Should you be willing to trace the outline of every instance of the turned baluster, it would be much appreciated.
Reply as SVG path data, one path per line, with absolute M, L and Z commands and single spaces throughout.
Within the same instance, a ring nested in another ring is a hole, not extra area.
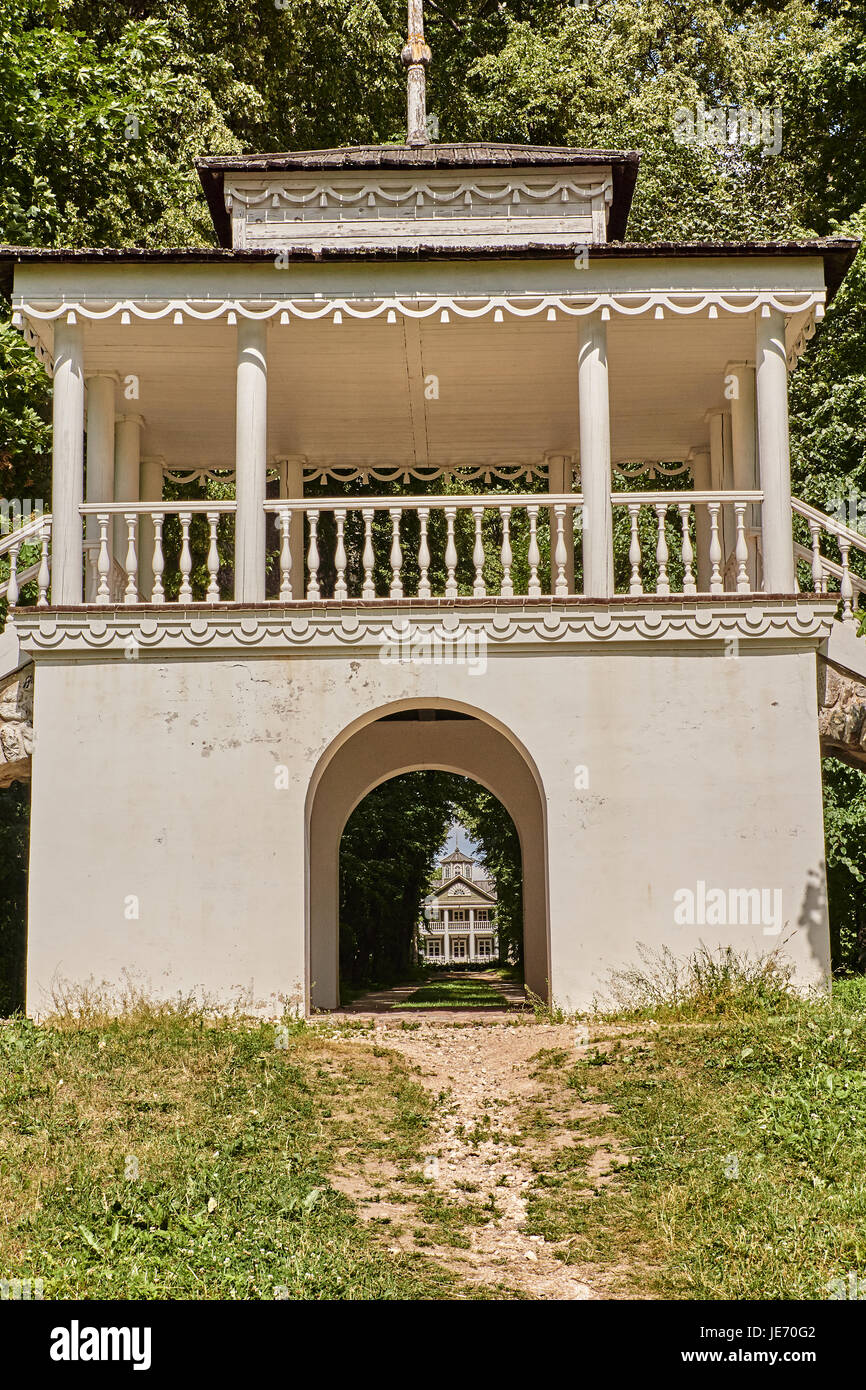
M 153 551 L 152 564 L 153 580 L 151 602 L 155 604 L 164 604 L 165 596 L 162 576 L 164 572 L 165 564 L 163 549 L 163 529 L 165 513 L 155 511 L 152 515 L 153 535 Z
M 537 533 L 537 523 L 539 508 L 538 504 L 531 504 L 527 506 L 530 529 L 530 539 L 528 551 L 528 562 L 530 570 L 528 589 L 528 597 L 540 597 L 542 592 L 538 572 L 538 567 L 540 563 L 540 554 Z
M 403 599 L 403 589 L 401 575 L 403 556 L 400 541 L 400 526 L 402 514 L 402 508 L 389 508 L 392 524 L 392 541 L 390 555 L 391 572 L 390 597 L 394 599 Z
M 826 582 L 822 557 L 820 551 L 820 526 L 815 520 L 809 520 L 808 524 L 810 529 L 812 556 L 811 569 L 813 591 L 819 595 L 826 592 Z
M 125 561 L 125 568 L 127 579 L 123 601 L 125 605 L 138 603 L 137 575 L 138 566 L 136 547 L 137 515 L 134 513 L 124 514 L 124 518 L 127 528 L 127 549 Z
M 280 553 L 279 557 L 280 577 L 279 599 L 283 602 L 291 601 L 293 596 L 291 579 L 292 567 L 292 561 L 290 540 L 291 526 L 291 512 L 285 508 L 278 513 L 278 522 L 280 534 Z
M 556 576 L 554 590 L 557 597 L 568 597 L 568 582 L 566 572 L 566 568 L 568 556 L 564 532 L 566 508 L 566 504 L 555 504 L 553 509 L 555 517 L 556 537 L 554 558 L 556 566 Z
M 97 564 L 98 580 L 96 595 L 96 604 L 100 606 L 110 605 L 111 597 L 109 582 L 109 577 L 111 570 L 111 561 L 108 542 L 108 534 L 111 523 L 111 516 L 107 513 L 98 513 L 97 518 L 99 533 L 99 548 Z
M 693 567 L 694 555 L 690 532 L 691 504 L 686 502 L 677 504 L 681 521 L 682 537 L 681 555 L 683 566 L 683 594 L 688 595 L 695 595 L 698 591 Z
M 192 570 L 192 558 L 189 539 L 192 514 L 188 512 L 180 512 L 179 517 L 182 530 L 182 542 L 180 560 L 181 581 L 179 595 L 179 602 L 192 602 L 193 594 L 190 578 Z
M 710 521 L 711 535 L 709 550 L 709 557 L 711 569 L 710 582 L 710 594 L 719 594 L 724 591 L 724 587 L 720 568 L 722 555 L 719 533 L 719 513 L 721 504 L 717 502 L 709 502 L 708 507 Z
M 458 588 L 456 578 L 456 568 L 458 559 L 455 541 L 455 520 L 457 512 L 456 507 L 448 506 L 445 511 L 447 530 L 447 536 L 445 554 L 446 575 L 445 598 L 454 598 L 458 597 Z
M 98 587 L 98 543 L 88 544 L 85 556 L 85 564 L 89 572 L 86 581 L 85 593 L 87 602 L 91 601 L 89 596 L 93 596 L 94 603 Z
M 841 555 L 841 562 L 842 572 L 840 588 L 840 594 L 842 601 L 842 622 L 851 626 L 855 625 L 853 610 L 853 587 L 849 565 L 850 540 L 839 536 L 838 543 Z
M 7 589 L 7 604 L 10 609 L 16 606 L 19 596 L 18 567 L 18 559 L 20 547 L 20 542 L 15 542 L 11 547 L 9 552 L 10 560 L 10 571 Z
M 667 567 L 669 559 L 669 551 L 666 538 L 665 525 L 667 503 L 656 503 L 654 506 L 657 518 L 657 527 L 658 535 L 656 553 L 658 572 L 656 591 L 658 595 L 665 596 L 670 594 L 670 585 Z
M 735 555 L 737 566 L 737 576 L 736 585 L 738 593 L 750 593 L 750 584 L 747 567 L 749 555 L 745 531 L 745 514 L 746 502 L 734 501 L 736 538 Z
M 209 546 L 207 560 L 207 567 L 209 578 L 206 594 L 207 603 L 218 603 L 220 595 L 218 580 L 219 565 L 220 565 L 217 541 L 218 513 L 207 513 L 207 518 L 209 529 Z
M 640 507 L 640 503 L 628 503 L 628 509 L 630 524 L 630 536 L 629 561 L 631 569 L 629 591 L 631 595 L 636 596 L 644 594 L 640 571 L 642 556 L 638 528 Z
M 308 568 L 308 580 L 306 596 L 308 600 L 318 599 L 320 595 L 320 588 L 317 575 L 320 563 L 317 530 L 319 510 L 314 508 L 308 512 L 309 530 L 309 544 L 307 560 Z
M 420 530 L 420 538 L 418 555 L 419 577 L 418 594 L 419 598 L 430 598 L 432 593 L 428 572 L 431 561 L 428 539 L 428 530 L 429 508 L 425 507 L 419 507 L 418 511 Z
M 511 570 L 513 555 L 510 536 L 510 529 L 511 507 L 507 505 L 500 505 L 499 509 L 502 522 L 503 536 L 501 550 L 501 560 L 503 572 L 500 593 L 500 597 L 513 597 L 514 591 Z
M 345 600 L 348 596 L 348 588 L 346 580 L 347 556 L 344 538 L 344 531 L 347 514 L 346 508 L 335 509 L 335 518 L 337 533 L 337 540 L 335 554 L 336 580 L 334 594 L 335 600 Z
M 482 534 L 483 506 L 472 506 L 472 513 L 474 518 L 475 534 L 473 553 L 474 577 L 473 598 L 486 598 L 486 588 L 483 575 L 483 569 L 485 557 Z
M 43 521 L 40 533 L 40 566 L 37 581 L 38 592 L 37 607 L 48 606 L 50 579 L 49 548 L 50 532 L 50 521 Z
M 375 559 L 372 536 L 374 510 L 365 508 L 361 511 L 364 523 L 364 544 L 362 560 L 364 571 L 364 580 L 362 590 L 362 599 L 374 599 L 376 595 L 373 575 Z

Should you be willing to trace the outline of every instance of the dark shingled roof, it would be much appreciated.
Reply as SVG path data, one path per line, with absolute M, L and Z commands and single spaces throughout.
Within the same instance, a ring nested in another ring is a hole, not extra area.
M 231 246 L 231 224 L 224 202 L 223 185 L 225 173 L 256 173 L 286 171 L 326 172 L 336 170 L 414 170 L 485 168 L 519 169 L 517 168 L 608 164 L 612 165 L 613 193 L 608 232 L 612 240 L 624 236 L 640 159 L 638 151 L 582 150 L 566 147 L 477 142 L 435 144 L 419 147 L 398 144 L 344 147 L 329 149 L 263 154 L 204 156 L 195 160 L 220 244 Z

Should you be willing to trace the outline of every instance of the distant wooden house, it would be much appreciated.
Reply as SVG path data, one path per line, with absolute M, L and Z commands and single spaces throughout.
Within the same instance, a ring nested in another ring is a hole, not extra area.
M 442 963 L 459 962 L 487 963 L 499 957 L 499 941 L 496 926 L 496 908 L 497 898 L 495 884 L 485 873 L 481 865 L 465 852 L 456 849 L 441 861 L 442 880 L 423 901 L 423 914 L 418 925 L 416 938 L 419 955 L 422 960 Z

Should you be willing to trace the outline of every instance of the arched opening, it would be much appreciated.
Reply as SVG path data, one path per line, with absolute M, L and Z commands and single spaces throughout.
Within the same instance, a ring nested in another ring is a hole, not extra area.
M 538 773 L 526 751 L 510 733 L 479 710 L 434 699 L 423 701 L 404 701 L 364 716 L 344 731 L 324 754 L 311 780 L 307 799 L 306 1002 L 312 1009 L 333 1009 L 339 1006 L 339 850 L 344 828 L 353 811 L 373 789 L 393 778 L 415 771 L 438 771 L 472 779 L 490 792 L 510 815 L 519 836 L 523 873 L 523 925 L 525 978 L 528 989 L 546 1000 L 549 996 L 548 882 L 544 802 Z
M 499 986 L 506 984 L 509 1006 L 522 997 L 523 947 L 523 872 L 519 837 L 511 817 L 496 797 L 472 779 L 441 771 L 408 772 L 378 785 L 355 807 L 344 828 L 340 851 L 340 1002 L 387 1008 L 389 999 L 401 1007 L 451 1004 L 464 1007 L 507 1003 Z

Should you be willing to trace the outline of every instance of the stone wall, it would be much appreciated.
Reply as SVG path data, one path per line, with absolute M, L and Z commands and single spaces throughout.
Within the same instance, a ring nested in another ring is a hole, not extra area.
M 866 686 L 852 675 L 824 659 L 818 658 L 819 728 L 822 753 L 832 755 L 855 767 L 866 768 Z
M 0 789 L 20 780 L 29 780 L 31 776 L 31 759 L 33 744 L 33 667 L 31 663 L 14 674 L 0 681 Z

